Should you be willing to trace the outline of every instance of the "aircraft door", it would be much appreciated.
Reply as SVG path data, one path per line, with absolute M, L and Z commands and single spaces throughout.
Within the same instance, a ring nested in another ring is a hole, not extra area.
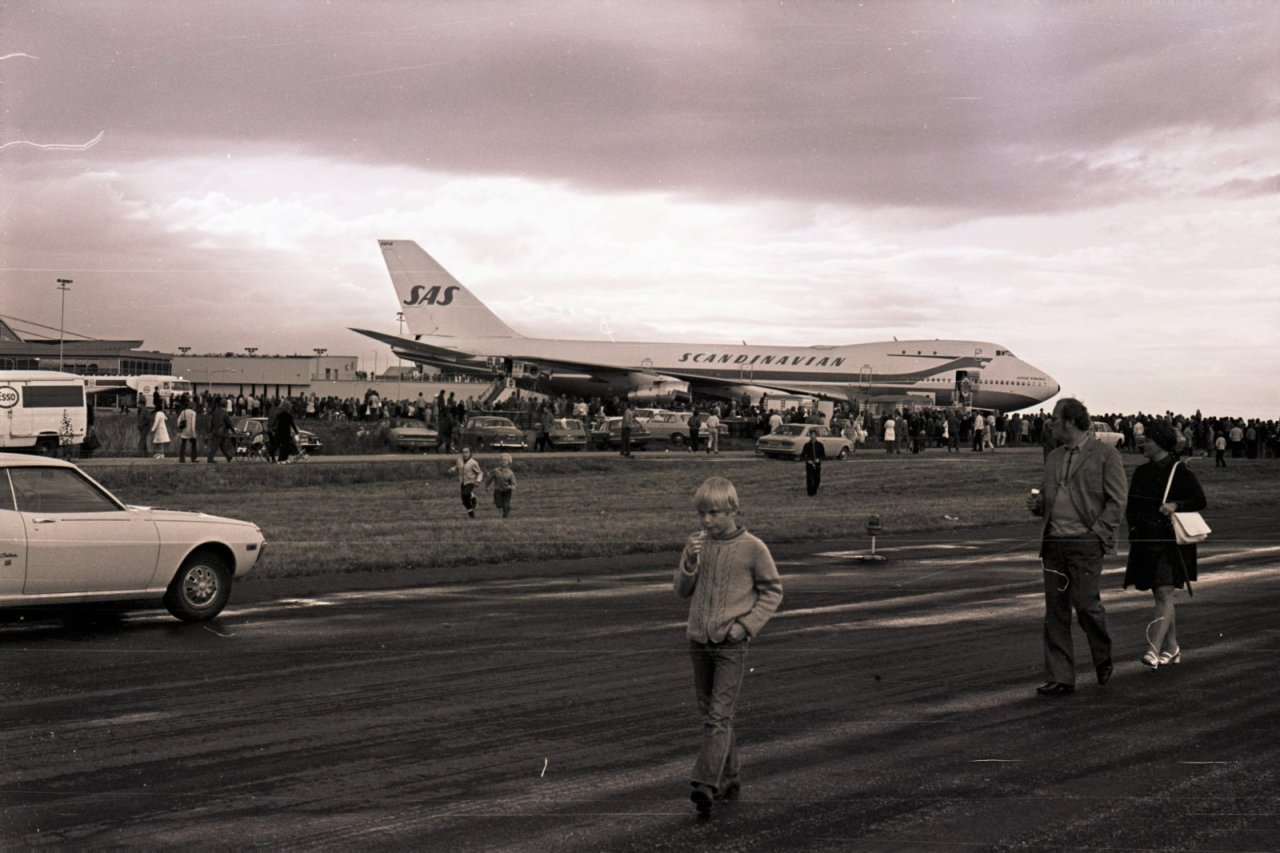
M 859 379 L 861 388 L 864 392 L 869 392 L 871 388 L 873 378 L 873 374 L 870 365 L 864 364 L 860 369 Z
M 980 371 L 974 370 L 957 370 L 955 384 L 955 404 L 963 406 L 973 406 L 974 395 L 978 389 L 980 381 Z

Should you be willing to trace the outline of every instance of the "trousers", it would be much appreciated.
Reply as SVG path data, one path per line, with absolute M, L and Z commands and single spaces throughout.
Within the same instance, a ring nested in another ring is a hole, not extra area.
M 1075 684 L 1075 662 L 1071 626 L 1072 609 L 1087 639 L 1094 667 L 1111 660 L 1112 642 L 1107 629 L 1104 608 L 1100 599 L 1099 584 L 1104 552 L 1101 540 L 1091 534 L 1080 538 L 1046 538 L 1042 557 L 1045 603 L 1043 638 L 1044 642 L 1044 668 L 1046 680 L 1071 685 Z
M 821 464 L 806 461 L 805 465 L 806 479 L 806 490 L 808 495 L 812 497 L 816 495 L 820 487 L 821 481 Z
M 703 738 L 692 776 L 692 784 L 708 786 L 718 792 L 727 784 L 738 780 L 739 765 L 734 728 L 735 707 L 745 671 L 746 641 L 715 643 L 691 641 L 690 646 L 698 708 L 703 720 Z

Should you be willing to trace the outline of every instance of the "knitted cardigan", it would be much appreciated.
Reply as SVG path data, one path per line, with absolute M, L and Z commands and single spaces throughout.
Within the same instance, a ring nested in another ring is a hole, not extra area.
M 779 606 L 783 595 L 780 577 L 767 545 L 740 527 L 735 533 L 723 539 L 707 538 L 699 556 L 695 560 L 687 544 L 676 569 L 673 586 L 678 596 L 691 599 L 687 632 L 689 639 L 699 642 L 724 642 L 733 623 L 741 623 L 749 638 L 756 636 Z

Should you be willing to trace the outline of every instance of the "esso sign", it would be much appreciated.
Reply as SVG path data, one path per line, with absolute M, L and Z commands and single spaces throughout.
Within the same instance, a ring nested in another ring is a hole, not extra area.
M 20 401 L 19 393 L 17 389 L 11 386 L 0 386 L 0 409 L 6 409 L 16 407 Z

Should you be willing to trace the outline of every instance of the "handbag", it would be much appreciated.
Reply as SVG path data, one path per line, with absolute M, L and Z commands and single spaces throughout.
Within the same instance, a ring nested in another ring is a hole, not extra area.
M 1176 542 L 1180 545 L 1194 544 L 1205 540 L 1212 531 L 1199 512 L 1173 512 L 1170 517 Z M 1181 462 L 1175 462 L 1171 469 L 1165 491 L 1161 501 L 1161 506 L 1166 502 L 1177 466 Z

